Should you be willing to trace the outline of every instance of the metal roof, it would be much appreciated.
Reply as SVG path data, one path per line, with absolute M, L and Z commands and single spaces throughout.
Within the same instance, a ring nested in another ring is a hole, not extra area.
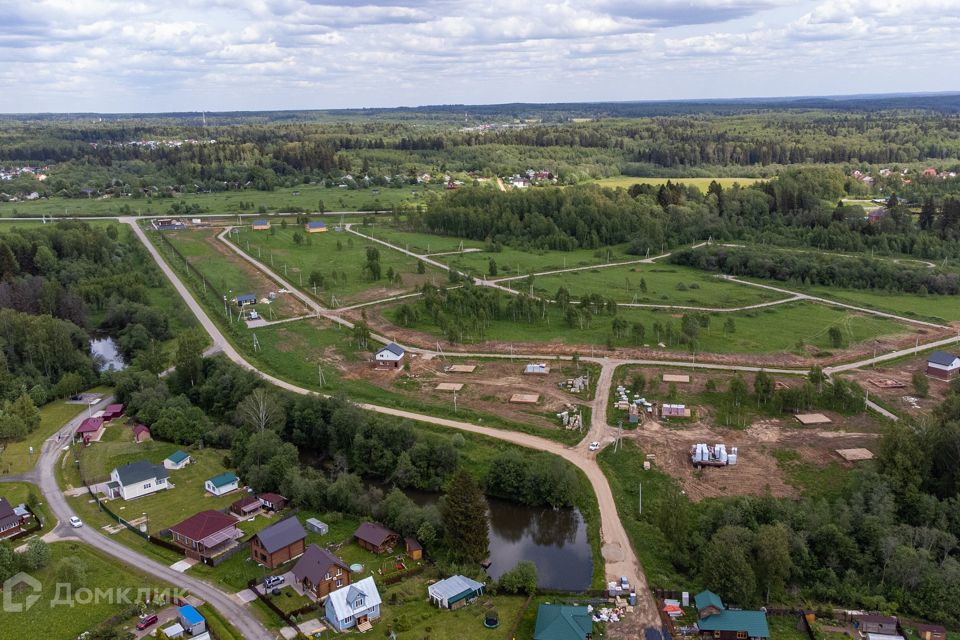
M 454 602 L 458 600 L 458 596 L 478 591 L 484 587 L 483 584 L 461 575 L 455 575 L 428 586 L 428 594 L 432 597 L 450 602 Z
M 239 478 L 232 472 L 224 472 L 207 480 L 216 488 L 220 488 L 234 482 L 238 482 Z
M 770 638 L 769 629 L 765 613 L 758 611 L 724 610 L 719 613 L 710 615 L 701 619 L 697 623 L 701 631 L 719 631 L 746 632 L 749 638 Z
M 146 460 L 139 460 L 116 468 L 117 476 L 121 485 L 125 486 L 153 479 L 167 478 L 168 474 L 165 468 L 161 465 L 153 464 Z
M 403 356 L 405 352 L 403 348 L 396 344 L 391 342 L 382 348 L 379 352 L 388 351 L 398 356 Z
M 178 464 L 190 457 L 189 454 L 181 450 L 178 450 L 167 457 L 166 459 L 174 463 Z
M 354 611 L 366 611 L 381 604 L 381 598 L 372 576 L 363 579 L 358 582 L 334 591 L 329 594 L 327 604 L 331 606 L 338 620 L 345 620 L 354 615 Z M 362 595 L 364 601 L 361 607 L 354 608 L 355 600 Z
M 245 295 L 238 295 L 236 298 L 236 302 L 256 301 L 256 296 L 252 294 L 247 294 Z
M 205 620 L 195 607 L 191 605 L 185 605 L 178 608 L 178 614 L 191 626 L 204 622 Z
M 367 542 L 375 546 L 382 546 L 391 536 L 398 536 L 395 532 L 377 523 L 373 523 L 365 522 L 360 525 L 354 533 L 354 537 Z
M 321 228 L 326 227 L 326 223 L 322 221 L 311 221 L 307 223 L 307 227 L 310 228 Z
M 585 640 L 588 634 L 592 633 L 593 626 L 592 619 L 586 606 L 574 606 L 547 604 L 539 604 L 534 633 L 534 640 Z
M 339 567 L 345 571 L 349 571 L 349 566 L 328 550 L 320 547 L 313 543 L 306 550 L 291 571 L 299 582 L 305 578 L 309 579 L 311 583 L 315 585 L 321 582 L 326 574 L 331 572 L 332 568 Z
M 705 590 L 695 595 L 694 599 L 697 609 L 700 610 L 709 606 L 713 606 L 719 609 L 724 609 L 723 603 L 720 597 L 711 591 Z
M 944 351 L 933 351 L 928 358 L 928 363 L 937 364 L 943 366 L 949 366 L 957 360 L 958 356 Z
M 260 531 L 256 535 L 264 549 L 269 553 L 273 553 L 298 541 L 306 538 L 306 532 L 297 517 L 293 516 L 272 525 Z

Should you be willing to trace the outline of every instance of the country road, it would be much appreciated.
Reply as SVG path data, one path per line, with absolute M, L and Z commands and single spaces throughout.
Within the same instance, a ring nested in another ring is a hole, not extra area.
M 70 441 L 75 430 L 86 417 L 87 412 L 83 412 L 65 425 L 43 443 L 36 467 L 31 471 L 14 477 L 0 478 L 0 482 L 18 480 L 29 482 L 38 485 L 51 511 L 59 522 L 56 527 L 44 535 L 63 541 L 75 540 L 82 542 L 174 587 L 187 589 L 194 595 L 209 603 L 241 632 L 245 638 L 259 640 L 275 637 L 259 621 L 248 608 L 236 601 L 233 596 L 204 581 L 175 571 L 117 542 L 90 526 L 74 528 L 69 525 L 69 518 L 75 515 L 57 483 L 54 470 L 63 452 L 61 447 Z M 107 396 L 94 406 L 97 411 L 114 400 Z
M 528 434 L 498 429 L 376 405 L 363 403 L 357 405 L 366 410 L 407 419 L 461 430 L 509 442 L 521 446 L 558 455 L 581 469 L 593 486 L 599 503 L 601 536 L 608 580 L 618 579 L 626 575 L 637 588 L 638 600 L 637 611 L 644 624 L 659 629 L 660 621 L 652 595 L 647 585 L 645 576 L 619 517 L 612 491 L 593 455 L 586 455 L 577 448 L 569 448 L 556 442 Z M 231 360 L 242 367 L 258 373 L 263 379 L 280 388 L 303 395 L 316 393 L 265 373 L 250 364 L 227 340 L 178 276 L 163 258 L 133 218 L 123 218 L 123 222 L 130 225 L 164 274 L 169 280 L 218 348 Z M 609 397 L 609 380 L 613 380 L 611 369 L 606 390 L 597 387 L 597 398 Z M 303 293 L 301 299 L 306 298 L 315 310 L 320 306 Z M 591 431 L 598 425 L 595 421 L 591 425 Z M 275 281 L 283 280 L 273 274 Z M 245 256 L 252 262 L 257 263 L 251 257 Z

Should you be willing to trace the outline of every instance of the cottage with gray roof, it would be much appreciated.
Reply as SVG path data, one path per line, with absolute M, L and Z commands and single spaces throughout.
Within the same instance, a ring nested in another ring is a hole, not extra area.
M 330 592 L 348 585 L 352 582 L 349 568 L 344 562 L 330 551 L 312 543 L 294 566 L 291 572 L 298 583 L 302 586 L 303 590 L 311 592 L 319 599 L 326 597 Z
M 113 498 L 121 497 L 125 500 L 130 500 L 173 487 L 168 482 L 168 473 L 163 465 L 153 464 L 146 460 L 139 460 L 116 468 L 111 473 L 111 480 L 107 485 L 109 495 Z
M 942 351 L 935 351 L 928 356 L 927 365 L 927 375 L 937 379 L 949 381 L 956 377 L 960 369 L 960 357 L 950 353 Z
M 292 516 L 274 524 L 255 534 L 250 543 L 251 559 L 271 569 L 302 555 L 305 550 L 306 531 L 296 516 Z
M 399 368 L 405 356 L 405 349 L 394 343 L 390 343 L 375 353 L 375 360 L 378 366 Z

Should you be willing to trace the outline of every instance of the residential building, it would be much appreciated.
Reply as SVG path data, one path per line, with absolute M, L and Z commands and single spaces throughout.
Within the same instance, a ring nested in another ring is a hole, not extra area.
M 23 519 L 10 504 L 5 497 L 0 497 L 0 539 L 10 537 L 20 532 L 22 528 Z
M 405 356 L 405 349 L 394 343 L 390 343 L 378 351 L 375 355 L 375 359 L 377 366 L 399 368 Z
M 306 532 L 296 515 L 274 524 L 256 533 L 250 543 L 251 559 L 260 564 L 272 569 L 303 554 L 305 549 Z
M 225 472 L 205 481 L 205 487 L 206 491 L 214 495 L 219 496 L 223 495 L 238 489 L 239 485 L 239 479 L 233 472 Z
M 932 624 L 918 624 L 916 627 L 916 633 L 919 639 L 920 640 L 946 640 L 946 630 L 944 626 Z
M 234 300 L 237 305 L 242 308 L 247 305 L 256 304 L 256 296 L 252 294 L 237 295 Z
M 354 584 L 340 588 L 330 593 L 326 600 L 325 607 L 326 621 L 339 632 L 355 627 L 362 632 L 372 629 L 371 622 L 380 617 L 380 611 L 381 599 L 375 583 L 373 577 L 368 577 Z
M 193 636 L 206 632 L 205 619 L 193 605 L 185 605 L 178 608 L 178 620 L 184 631 Z
M 184 548 L 187 556 L 200 560 L 213 557 L 233 546 L 234 542 L 244 534 L 236 527 L 237 521 L 235 517 L 213 510 L 207 510 L 198 513 L 170 528 L 170 532 L 174 543 Z
M 271 226 L 269 219 L 263 218 L 253 220 L 252 225 L 252 230 L 256 231 L 263 230 L 269 230 Z
M 305 231 L 310 234 L 317 233 L 322 233 L 328 230 L 326 223 L 322 221 L 310 221 L 305 224 Z
M 262 504 L 259 499 L 255 496 L 248 494 L 232 503 L 230 507 L 230 511 L 239 517 L 248 517 L 253 514 L 258 512 L 262 508 Z
M 859 630 L 864 634 L 873 634 L 891 636 L 899 635 L 897 619 L 893 616 L 873 615 L 861 615 L 858 620 L 859 624 Z
M 124 404 L 109 404 L 103 411 L 103 421 L 109 421 L 118 418 L 122 416 L 124 412 Z
M 455 610 L 473 602 L 483 594 L 485 585 L 481 583 L 461 575 L 455 575 L 428 586 L 428 594 L 430 602 L 440 608 Z
M 280 511 L 286 507 L 288 501 L 282 496 L 275 493 L 263 493 L 258 496 L 258 498 L 264 508 L 270 511 Z
M 927 375 L 937 379 L 949 381 L 956 377 L 960 369 L 960 357 L 950 353 L 942 351 L 935 351 L 928 357 L 927 364 Z
M 103 432 L 105 424 L 102 417 L 91 417 L 84 420 L 79 426 L 75 432 L 75 440 L 88 444 L 99 440 Z
M 305 592 L 311 592 L 319 599 L 325 598 L 331 592 L 351 584 L 351 576 L 349 567 L 340 559 L 328 550 L 313 544 L 308 547 L 294 566 L 291 572 L 298 584 L 300 584 Z
M 191 462 L 191 456 L 187 453 L 181 450 L 178 450 L 166 458 L 163 462 L 164 467 L 169 470 L 178 470 L 183 468 Z
M 153 464 L 146 460 L 139 460 L 113 469 L 111 473 L 111 480 L 107 483 L 108 495 L 113 498 L 121 497 L 125 500 L 130 500 L 170 488 L 167 471 L 163 465 Z
M 354 537 L 358 544 L 363 548 L 377 554 L 381 554 L 393 548 L 398 544 L 400 536 L 395 532 L 377 523 L 362 523 L 355 532 Z
M 539 604 L 534 632 L 533 640 L 587 640 L 592 637 L 593 625 L 591 616 L 586 606 L 577 606 L 550 604 Z
M 703 640 L 757 640 L 766 639 L 770 636 L 766 615 L 763 611 L 743 610 L 730 610 L 725 608 L 722 601 L 718 595 L 709 591 L 704 591 L 695 595 L 695 601 L 698 611 L 698 619 L 697 624 L 700 630 L 700 635 Z
M 411 537 L 404 538 L 405 550 L 407 554 L 412 560 L 417 561 L 421 560 L 423 555 L 423 549 L 419 541 Z
M 132 430 L 133 438 L 134 442 L 139 443 L 146 441 L 151 439 L 151 433 L 148 427 L 142 424 L 135 424 Z

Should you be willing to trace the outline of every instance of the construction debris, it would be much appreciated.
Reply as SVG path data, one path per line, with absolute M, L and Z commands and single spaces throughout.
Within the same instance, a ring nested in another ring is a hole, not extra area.
M 568 379 L 564 382 L 559 383 L 559 387 L 567 390 L 573 393 L 579 393 L 587 389 L 589 385 L 589 376 L 583 375 L 576 378 Z
M 569 430 L 575 430 L 580 431 L 583 427 L 583 418 L 579 406 L 571 405 L 566 405 L 564 411 L 556 414 L 561 421 L 564 427 Z
M 870 383 L 878 388 L 885 389 L 904 388 L 906 385 L 902 381 L 891 378 L 883 378 L 881 379 L 869 379 Z
M 691 410 L 682 404 L 663 404 L 661 407 L 661 417 L 674 417 L 687 418 L 691 417 Z
M 525 374 L 540 375 L 546 375 L 550 373 L 550 367 L 545 363 L 535 363 L 526 365 L 524 372 Z
M 729 454 L 724 444 L 717 444 L 711 447 L 704 443 L 694 445 L 690 447 L 691 462 L 697 467 L 705 466 L 722 466 L 735 465 L 737 461 L 737 447 L 731 447 Z

